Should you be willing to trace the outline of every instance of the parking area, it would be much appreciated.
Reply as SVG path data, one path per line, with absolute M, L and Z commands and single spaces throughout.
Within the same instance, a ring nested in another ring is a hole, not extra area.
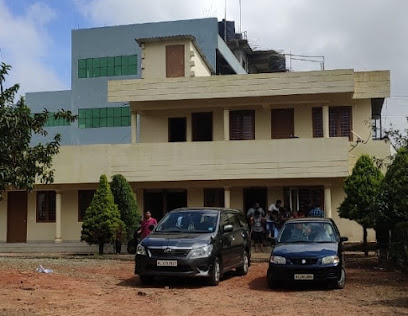
M 359 254 L 348 254 L 347 259 L 347 282 L 345 290 L 328 290 L 323 286 L 310 286 L 292 287 L 275 290 L 268 289 L 265 277 L 268 262 L 254 262 L 247 276 L 236 276 L 232 273 L 225 276 L 224 280 L 216 287 L 211 287 L 197 280 L 159 279 L 152 286 L 146 287 L 142 286 L 138 277 L 133 274 L 133 262 L 128 260 L 73 258 L 0 257 L 0 315 L 81 315 L 86 314 L 113 315 L 195 315 L 199 314 L 220 315 L 306 315 L 318 314 L 367 315 L 380 315 L 385 314 L 408 315 L 408 276 L 396 271 L 389 271 L 376 268 L 375 257 L 365 258 Z M 40 265 L 55 270 L 51 274 L 38 273 L 34 270 Z

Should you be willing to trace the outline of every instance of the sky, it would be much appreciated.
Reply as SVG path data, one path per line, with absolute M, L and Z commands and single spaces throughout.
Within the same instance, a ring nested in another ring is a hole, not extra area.
M 405 128 L 408 114 L 408 20 L 406 16 L 408 9 L 408 1 L 401 0 L 209 0 L 24 0 L 0 0 L 0 61 L 13 65 L 6 86 L 17 82 L 21 84 L 21 93 L 37 91 L 49 91 L 70 89 L 71 68 L 71 30 L 75 29 L 115 25 L 212 17 L 216 17 L 220 20 L 226 16 L 228 20 L 236 20 L 236 30 L 246 32 L 251 46 L 260 49 L 275 49 L 282 53 L 312 56 L 324 56 L 324 69 L 346 69 L 353 68 L 357 71 L 384 70 L 391 70 L 391 97 L 386 100 L 383 109 L 383 124 L 387 126 L 392 125 L 401 129 Z M 290 63 L 288 58 L 287 65 L 291 64 L 293 71 L 317 70 L 321 67 L 320 63 L 294 60 Z

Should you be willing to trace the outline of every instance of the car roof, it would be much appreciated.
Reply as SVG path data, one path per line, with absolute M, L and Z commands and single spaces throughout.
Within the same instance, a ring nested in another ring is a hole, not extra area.
M 327 218 L 311 217 L 304 217 L 306 218 L 302 218 L 290 219 L 285 222 L 288 223 L 294 223 L 299 222 L 297 223 L 306 222 L 311 222 L 328 223 L 332 223 L 332 219 L 331 218 Z
M 171 212 L 175 212 L 184 211 L 182 212 L 189 211 L 207 211 L 205 210 L 212 211 L 226 212 L 228 211 L 230 212 L 241 213 L 239 210 L 230 208 L 212 207 L 181 207 L 183 208 L 178 208 L 171 211 Z

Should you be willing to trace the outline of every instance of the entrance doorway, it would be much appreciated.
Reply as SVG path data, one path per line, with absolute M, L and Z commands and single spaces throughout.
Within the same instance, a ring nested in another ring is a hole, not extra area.
M 244 188 L 243 191 L 243 208 L 245 216 L 246 214 L 250 208 L 254 206 L 255 203 L 259 203 L 260 207 L 266 212 L 267 208 L 268 208 L 267 201 L 267 188 L 265 187 L 253 187 L 249 188 Z
M 8 208 L 7 217 L 7 243 L 25 243 L 27 240 L 27 192 L 23 191 L 17 192 L 9 192 L 8 195 L 7 210 Z
M 176 190 L 144 190 L 144 211 L 150 211 L 153 217 L 159 221 L 164 215 L 166 213 L 174 209 L 187 206 L 187 190 L 183 189 Z

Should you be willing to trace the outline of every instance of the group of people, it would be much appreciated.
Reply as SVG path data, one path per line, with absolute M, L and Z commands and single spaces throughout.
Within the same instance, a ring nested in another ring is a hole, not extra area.
M 247 214 L 247 218 L 251 228 L 251 236 L 254 242 L 256 252 L 259 251 L 263 252 L 263 247 L 266 239 L 271 238 L 277 238 L 280 229 L 287 220 L 292 218 L 309 217 L 324 217 L 324 212 L 320 207 L 320 203 L 316 203 L 314 207 L 310 207 L 306 214 L 300 211 L 295 211 L 291 212 L 282 206 L 282 201 L 278 199 L 275 203 L 270 205 L 266 213 L 265 212 L 262 207 L 260 207 L 259 203 L 255 203 L 253 207 L 248 210 Z

